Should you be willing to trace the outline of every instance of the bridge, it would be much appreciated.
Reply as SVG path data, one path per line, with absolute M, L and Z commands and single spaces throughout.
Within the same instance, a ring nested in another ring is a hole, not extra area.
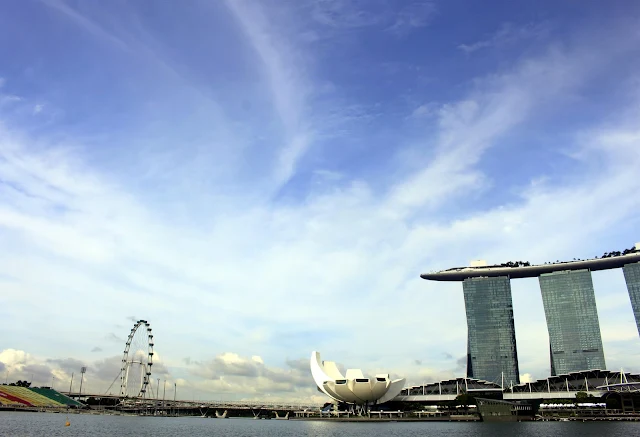
M 151 388 L 155 341 L 151 325 L 147 320 L 141 319 L 135 322 L 126 340 L 120 371 L 111 384 L 103 393 L 88 392 L 81 390 L 86 367 L 81 368 L 80 389 L 73 392 L 73 377 L 69 391 L 59 392 L 75 400 L 82 400 L 90 409 L 109 410 L 119 414 L 125 413 L 151 415 L 194 415 L 224 417 L 230 415 L 260 418 L 274 414 L 276 418 L 286 417 L 293 412 L 300 414 L 320 411 L 320 405 L 307 403 L 244 401 L 219 401 L 160 399 L 157 386 L 155 394 Z M 112 387 L 117 390 L 117 394 L 112 394 Z
M 189 416 L 196 415 L 200 416 L 224 418 L 230 417 L 279 418 L 288 418 L 289 414 L 304 415 L 319 413 L 322 405 L 310 403 L 276 402 L 216 400 L 172 400 L 156 398 L 135 397 L 123 398 L 119 395 L 94 393 L 64 392 L 60 392 L 74 399 L 83 399 L 86 403 L 90 397 L 96 402 L 91 402 L 91 409 L 110 410 L 121 413 L 168 416 Z
M 640 374 L 594 369 L 549 377 L 504 388 L 498 383 L 470 378 L 460 378 L 405 388 L 393 401 L 418 402 L 429 402 L 452 401 L 462 394 L 493 396 L 497 394 L 505 400 L 538 400 L 561 399 L 575 399 L 578 393 L 584 393 L 599 398 L 608 394 L 635 393 L 640 393 Z

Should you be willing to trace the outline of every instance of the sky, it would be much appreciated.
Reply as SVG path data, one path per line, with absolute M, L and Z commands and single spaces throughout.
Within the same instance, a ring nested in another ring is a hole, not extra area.
M 261 0 L 191 1 L 5 0 L 0 15 L 0 259 L 0 374 L 3 380 L 31 379 L 36 384 L 68 389 L 72 373 L 87 365 L 83 391 L 104 392 L 118 375 L 125 341 L 136 320 L 149 320 L 155 337 L 154 376 L 177 388 L 178 399 L 322 400 L 307 369 L 311 350 L 321 351 L 323 358 L 370 373 L 388 372 L 413 384 L 464 376 L 467 332 L 461 284 L 423 281 L 418 274 L 484 259 L 492 263 L 520 260 L 536 263 L 590 257 L 630 247 L 640 239 L 640 4 L 632 1 L 589 1 Z M 640 341 L 621 270 L 593 273 L 607 368 L 639 372 Z M 537 279 L 512 281 L 517 348 L 522 381 L 549 376 L 548 336 Z

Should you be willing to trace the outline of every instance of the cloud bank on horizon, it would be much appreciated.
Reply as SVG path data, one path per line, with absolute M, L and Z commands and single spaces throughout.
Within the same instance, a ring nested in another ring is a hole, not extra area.
M 35 384 L 69 383 L 71 373 L 88 364 L 87 388 L 104 392 L 117 373 L 124 340 L 137 317 L 150 320 L 155 335 L 159 377 L 177 384 L 182 395 L 201 399 L 260 398 L 310 399 L 318 396 L 305 363 L 312 349 L 348 366 L 403 376 L 412 384 L 465 375 L 466 327 L 461 285 L 420 281 L 420 272 L 467 264 L 470 259 L 547 261 L 588 257 L 628 247 L 640 239 L 640 75 L 640 8 L 627 2 L 574 4 L 493 2 L 287 0 L 168 3 L 155 2 L 32 0 L 8 4 L 0 18 L 0 288 L 0 371 L 11 380 L 33 377 Z M 640 343 L 621 271 L 593 273 L 608 369 L 639 371 Z M 549 375 L 548 338 L 537 280 L 512 282 L 519 361 L 524 380 Z

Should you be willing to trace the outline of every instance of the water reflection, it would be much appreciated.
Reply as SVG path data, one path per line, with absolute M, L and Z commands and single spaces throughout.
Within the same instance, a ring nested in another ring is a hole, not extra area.
M 147 437 L 203 436 L 230 437 L 342 437 L 346 436 L 361 437 L 505 437 L 545 437 L 549 436 L 566 437 L 572 436 L 589 437 L 598 437 L 610 435 L 640 436 L 640 425 L 632 423 L 568 423 L 564 422 L 504 423 L 404 422 L 378 423 L 345 423 L 310 421 L 290 421 L 234 419 L 177 418 L 69 415 L 71 426 L 65 427 L 66 415 L 62 414 L 0 412 L 0 436 L 33 437 L 37 436 L 94 437 Z

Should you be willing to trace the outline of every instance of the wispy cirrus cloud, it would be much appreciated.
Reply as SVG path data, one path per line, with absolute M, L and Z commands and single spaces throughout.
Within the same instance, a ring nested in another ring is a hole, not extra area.
M 403 205 L 420 206 L 425 203 L 446 201 L 453 193 L 468 192 L 485 187 L 484 175 L 470 170 L 474 168 L 485 152 L 500 141 L 501 137 L 515 128 L 540 104 L 555 93 L 566 93 L 578 86 L 586 79 L 596 59 L 580 51 L 568 54 L 551 49 L 547 54 L 539 58 L 527 59 L 511 71 L 476 82 L 476 87 L 464 100 L 443 105 L 437 112 L 438 131 L 434 141 L 435 154 L 429 164 L 394 187 L 392 197 L 395 211 L 401 211 Z M 448 179 L 453 174 L 457 175 L 452 179 Z M 431 187 L 428 191 L 422 187 Z
M 430 103 L 425 103 L 418 106 L 412 111 L 411 116 L 412 117 L 417 119 L 434 115 L 437 115 L 439 107 L 435 102 L 428 102 Z
M 63 14 L 90 33 L 101 40 L 109 43 L 117 47 L 122 50 L 129 51 L 130 49 L 127 43 L 102 27 L 93 20 L 72 7 L 64 0 L 41 0 L 43 4 Z
M 73 272 L 74 282 L 83 288 L 103 291 L 93 301 L 105 313 L 93 323 L 104 323 L 121 311 L 113 296 L 135 305 L 148 301 L 146 295 L 131 294 L 136 287 L 158 296 L 166 290 L 180 295 L 182 300 L 167 307 L 145 304 L 153 322 L 161 324 L 164 317 L 173 318 L 176 311 L 190 312 L 189 325 L 182 326 L 172 323 L 176 335 L 195 335 L 199 323 L 219 330 L 256 316 L 265 327 L 273 323 L 269 314 L 279 314 L 278 321 L 291 326 L 323 327 L 324 314 L 312 310 L 314 299 L 342 299 L 348 306 L 333 309 L 334 325 L 348 330 L 349 323 L 368 324 L 375 315 L 350 316 L 349 305 L 360 303 L 361 295 L 350 297 L 348 290 L 368 288 L 368 302 L 383 303 L 385 313 L 426 304 L 441 294 L 433 284 L 410 280 L 426 265 L 443 265 L 459 261 L 458 252 L 469 246 L 491 245 L 492 250 L 483 254 L 488 259 L 504 259 L 514 253 L 526 253 L 542 261 L 549 247 L 558 245 L 558 236 L 548 234 L 548 229 L 561 229 L 563 248 L 568 252 L 580 247 L 583 231 L 596 236 L 617 222 L 627 220 L 637 206 L 633 192 L 639 188 L 633 178 L 634 161 L 614 159 L 603 171 L 585 175 L 570 186 L 536 185 L 523 191 L 521 201 L 444 224 L 423 219 L 415 225 L 386 216 L 387 212 L 371 194 L 371 188 L 362 183 L 312 200 L 304 207 L 263 210 L 256 215 L 218 222 L 221 231 L 206 237 L 200 234 L 201 244 L 184 239 L 181 231 L 160 227 L 160 240 L 122 220 L 117 235 L 108 223 L 114 220 L 90 203 L 84 204 L 86 219 L 76 213 L 67 217 L 49 218 L 76 232 L 67 239 L 86 248 L 88 234 L 105 242 L 118 235 L 124 245 L 106 259 L 116 260 L 128 252 L 126 259 L 135 260 L 132 266 L 105 264 L 106 270 L 119 271 L 118 280 L 128 293 L 114 292 L 113 285 L 98 287 L 99 272 L 83 278 Z M 42 279 L 23 280 L 23 285 L 34 291 L 46 282 L 49 289 L 64 286 L 78 261 L 71 257 L 71 262 L 57 263 L 56 271 L 46 267 L 43 260 L 33 259 L 29 266 L 38 266 Z M 376 344 L 388 337 L 385 351 L 402 355 L 411 350 L 437 347 L 430 343 L 393 344 L 392 337 L 416 324 L 404 318 L 391 324 L 376 339 Z M 250 389 L 250 383 L 232 383 L 209 383 L 211 393 L 246 390 L 254 396 L 278 390 L 289 390 L 292 386 L 262 382 Z M 610 145 L 600 153 L 618 153 L 618 139 L 634 139 L 622 126 L 604 130 L 607 137 L 592 136 Z M 344 362 L 351 337 L 317 341 L 320 347 L 330 347 Z M 452 124 L 473 121 L 482 108 L 475 105 L 469 108 L 457 108 Z M 417 384 L 424 378 L 443 376 L 432 356 L 414 378 Z M 234 341 L 249 347 L 264 343 L 265 336 L 253 341 L 248 335 L 252 330 L 244 328 L 245 334 L 233 334 Z M 305 296 L 287 304 L 288 313 L 279 312 L 282 301 L 297 291 L 297 284 L 305 284 Z M 526 351 L 546 351 L 544 340 L 525 341 L 519 352 L 526 358 Z M 260 286 L 245 286 L 243 295 L 226 292 L 244 284 L 247 271 L 260 280 Z M 450 330 L 447 349 L 456 344 L 464 350 L 464 331 Z M 163 279 L 158 282 L 145 282 L 130 275 L 132 268 Z M 242 302 L 262 296 L 264 286 L 269 289 L 269 299 L 256 306 L 244 306 Z M 452 306 L 451 312 L 443 308 L 441 316 L 464 325 L 464 319 Z M 233 250 L 241 233 L 251 244 L 251 252 Z M 443 319 L 421 321 L 420 330 L 437 330 Z M 2 264 L 22 278 L 20 266 L 5 257 Z M 588 228 L 575 229 L 574 222 L 580 217 L 599 217 L 589 221 Z M 165 333 L 162 342 L 169 348 L 178 351 L 178 343 Z M 59 256 L 63 247 L 52 245 L 45 248 L 47 256 Z M 395 371 L 411 376 L 411 367 L 391 364 Z M 21 208 L 34 207 L 33 198 L 19 197 Z M 375 287 L 367 286 L 371 270 L 379 271 Z M 191 255 L 181 261 L 166 246 Z M 376 346 L 365 338 L 359 340 L 363 351 Z M 603 201 L 611 206 L 606 217 L 599 210 Z M 456 173 L 443 172 L 443 180 L 450 180 Z M 269 327 L 266 338 L 279 339 Z M 215 308 L 219 320 L 212 320 L 209 315 Z M 388 290 L 394 290 L 395 300 L 388 300 Z M 204 259 L 217 260 L 218 266 L 209 265 Z M 188 378 L 182 377 L 183 384 L 196 384 Z M 196 301 L 200 310 L 195 311 L 189 303 Z M 522 367 L 532 366 L 533 361 L 522 361 Z M 238 304 L 242 307 L 243 319 L 239 319 Z M 360 222 L 358 231 L 348 224 Z M 132 206 L 125 206 L 131 220 Z M 178 271 L 182 284 L 174 282 Z M 42 236 L 53 231 L 44 227 Z M 524 313 L 517 311 L 516 318 L 522 319 Z M 23 235 L 34 235 L 27 228 Z
M 472 43 L 464 44 L 460 44 L 457 48 L 466 53 L 470 54 L 483 49 L 494 48 L 500 48 L 513 45 L 528 39 L 537 39 L 549 34 L 551 25 L 547 22 L 533 23 L 529 23 L 522 25 L 518 25 L 514 23 L 507 22 L 502 24 L 498 30 L 487 38 Z
M 304 67 L 304 60 L 287 41 L 284 37 L 278 34 L 274 25 L 268 21 L 261 8 L 243 1 L 228 1 L 227 5 L 239 22 L 247 37 L 256 51 L 264 67 L 270 86 L 274 105 L 284 129 L 283 144 L 279 149 L 277 164 L 273 174 L 277 186 L 287 182 L 295 172 L 295 166 L 312 142 L 313 132 L 313 127 L 306 118 L 308 99 L 310 92 L 303 73 Z
M 368 2 L 360 0 L 353 1 L 339 0 L 319 0 L 321 1 L 311 2 L 312 16 L 314 20 L 320 24 L 340 29 L 345 29 L 365 27 L 379 24 L 385 19 L 375 8 L 380 7 L 385 3 L 375 0 L 372 2 Z
M 77 76 L 64 82 L 55 69 L 47 70 L 47 98 L 29 97 L 16 78 L 7 80 L 1 92 L 27 97 L 21 103 L 0 108 L 0 241 L 8 250 L 0 252 L 0 331 L 38 356 L 27 360 L 18 352 L 2 355 L 6 367 L 20 359 L 61 380 L 69 376 L 56 360 L 76 359 L 97 370 L 95 390 L 114 379 L 129 326 L 115 325 L 133 313 L 151 322 L 165 368 L 159 374 L 201 397 L 308 398 L 318 395 L 305 373 L 305 356 L 314 348 L 349 366 L 403 375 L 412 383 L 464 375 L 464 363 L 454 362 L 466 349 L 464 306 L 459 284 L 430 283 L 417 278 L 420 271 L 462 264 L 473 258 L 503 261 L 515 258 L 539 262 L 608 250 L 637 231 L 637 100 L 629 91 L 637 49 L 637 32 L 623 29 L 594 45 L 581 38 L 556 37 L 559 41 L 480 73 L 460 63 L 438 72 L 439 56 L 422 62 L 404 38 L 387 38 L 393 49 L 378 54 L 404 66 L 376 75 L 385 66 L 362 40 L 395 24 L 398 15 L 379 16 L 388 3 L 316 3 L 325 10 L 324 24 L 310 14 L 312 5 L 228 3 L 227 7 L 188 5 L 176 12 L 157 3 L 154 18 L 133 10 L 125 15 L 104 2 L 99 7 L 122 19 L 120 29 L 102 25 L 103 15 L 83 8 L 82 15 L 127 44 L 134 52 L 105 50 L 106 37 L 65 13 L 55 15 L 50 38 L 60 26 L 92 48 L 95 64 L 83 62 Z M 537 284 L 514 281 L 514 308 L 521 369 L 534 377 L 549 374 L 544 316 Z M 631 367 L 639 341 L 627 310 L 623 280 L 612 273 L 597 290 L 600 307 L 608 365 Z M 395 101 L 407 77 L 425 69 L 433 70 L 434 82 L 411 89 L 412 102 L 431 102 L 411 116 Z M 28 122 L 38 101 L 64 111 L 51 130 L 41 133 Z M 343 51 L 344 38 L 303 40 L 294 22 L 298 17 L 311 32 L 349 35 L 349 51 Z M 626 99 L 616 101 L 616 120 L 595 109 L 605 89 Z M 194 33 L 168 32 L 162 14 L 182 16 Z M 603 81 L 610 64 L 627 80 Z M 56 332 L 45 342 L 24 332 Z M 278 197 L 272 194 L 285 184 L 294 193 Z M 86 59 L 87 53 L 70 44 L 71 55 Z M 362 326 L 378 328 L 375 336 L 362 335 Z M 444 6 L 432 20 L 448 20 Z M 14 123 L 16 112 L 25 110 L 29 117 Z M 66 305 L 64 321 L 59 313 L 61 301 Z
M 405 36 L 415 29 L 424 27 L 428 25 L 437 13 L 437 7 L 435 2 L 429 1 L 416 1 L 401 8 L 397 13 L 394 23 L 385 30 L 398 36 Z
M 310 1 L 311 17 L 317 24 L 340 31 L 371 27 L 378 27 L 397 36 L 406 36 L 411 30 L 427 26 L 438 10 L 435 2 L 426 0 L 415 0 L 395 3 L 382 0 L 361 1 L 333 0 Z

